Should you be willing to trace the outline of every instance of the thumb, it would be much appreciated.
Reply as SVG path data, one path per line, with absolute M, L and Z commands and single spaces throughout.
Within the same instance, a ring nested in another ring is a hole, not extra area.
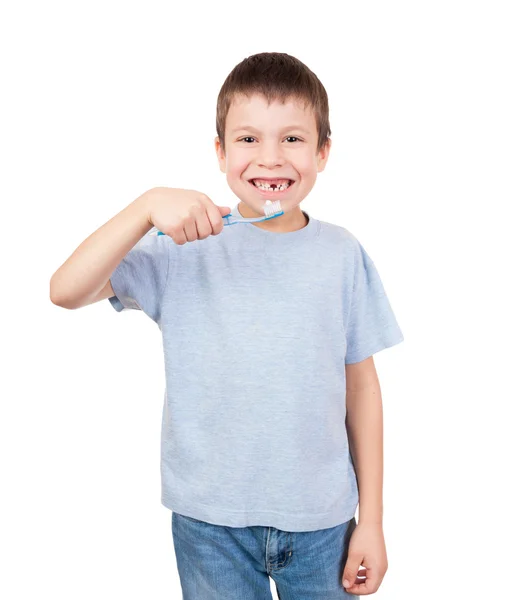
M 229 207 L 223 206 L 218 206 L 220 212 L 222 216 L 226 216 L 227 214 L 231 213 L 231 209 Z
M 361 557 L 353 555 L 349 555 L 344 569 L 343 576 L 343 585 L 345 588 L 349 587 L 355 583 L 361 562 Z

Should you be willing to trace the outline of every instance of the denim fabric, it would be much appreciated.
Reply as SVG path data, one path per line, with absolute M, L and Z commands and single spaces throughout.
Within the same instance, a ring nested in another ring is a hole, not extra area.
M 263 526 L 235 527 L 216 525 L 172 512 L 172 533 L 177 564 L 184 600 L 272 600 L 269 577 L 275 581 L 279 600 L 327 600 L 358 599 L 359 596 L 348 593 L 341 584 L 342 577 L 347 558 L 349 542 L 356 525 L 355 517 L 335 527 L 311 531 L 288 532 L 272 527 Z

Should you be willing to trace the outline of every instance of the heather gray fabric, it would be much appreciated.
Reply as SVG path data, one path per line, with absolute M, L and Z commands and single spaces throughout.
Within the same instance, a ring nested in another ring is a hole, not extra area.
M 225 227 L 221 234 L 179 246 L 168 236 L 144 236 L 121 261 L 110 280 L 116 296 L 109 299 L 115 310 L 140 309 L 156 322 L 162 333 L 166 382 L 161 435 L 162 504 L 171 510 L 202 521 L 234 527 L 269 526 L 288 531 L 307 531 L 333 527 L 353 518 L 358 504 L 358 490 L 345 427 L 345 363 L 355 363 L 404 340 L 375 266 L 359 241 L 345 228 L 312 218 L 306 211 L 309 221 L 303 229 L 286 233 L 269 232 L 249 223 Z

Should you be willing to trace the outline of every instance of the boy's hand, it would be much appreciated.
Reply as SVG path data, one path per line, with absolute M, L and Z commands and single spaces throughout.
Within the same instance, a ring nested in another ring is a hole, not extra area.
M 148 204 L 148 221 L 160 231 L 169 236 L 179 245 L 194 241 L 198 239 L 202 240 L 211 235 L 218 235 L 222 230 L 224 225 L 222 217 L 230 213 L 230 208 L 222 206 L 216 206 L 209 197 L 203 193 L 193 190 L 162 187 L 150 189 Z
M 371 594 L 377 591 L 387 570 L 388 566 L 382 524 L 358 523 L 353 532 L 349 543 L 348 556 L 343 575 L 343 585 L 350 594 L 366 595 Z M 362 580 L 358 577 L 367 577 Z

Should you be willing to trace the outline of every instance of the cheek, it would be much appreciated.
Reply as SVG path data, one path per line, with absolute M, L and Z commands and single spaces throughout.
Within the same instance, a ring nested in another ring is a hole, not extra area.
M 233 156 L 233 155 L 228 158 L 226 165 L 227 169 L 227 173 L 233 178 L 238 177 L 246 170 L 250 162 L 242 158 L 242 156 Z
M 245 170 L 239 165 L 235 165 L 229 164 L 226 171 L 226 177 L 228 182 L 230 186 L 235 187 L 241 185 L 240 181 L 243 177 Z
M 315 177 L 317 172 L 317 163 L 315 159 L 312 155 L 307 155 L 301 158 L 295 166 L 298 168 L 303 176 L 311 177 Z

